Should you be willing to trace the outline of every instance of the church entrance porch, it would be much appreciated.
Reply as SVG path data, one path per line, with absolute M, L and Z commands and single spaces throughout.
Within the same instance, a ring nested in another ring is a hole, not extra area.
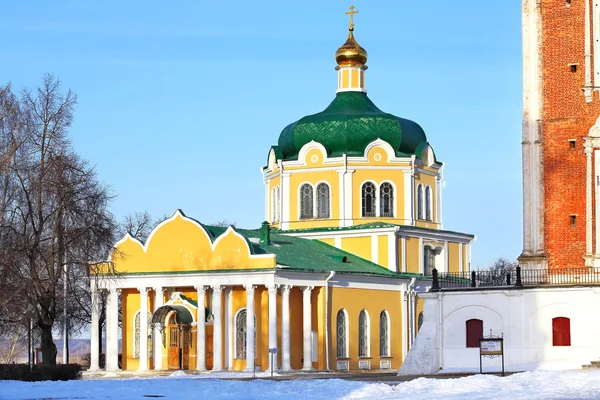
M 167 368 L 170 370 L 177 370 L 181 369 L 186 370 L 190 369 L 190 365 L 189 361 L 190 357 L 191 337 L 192 332 L 191 325 L 193 321 L 192 315 L 186 307 L 175 305 L 166 305 L 157 309 L 152 318 L 152 323 L 161 327 L 163 347 L 167 347 Z

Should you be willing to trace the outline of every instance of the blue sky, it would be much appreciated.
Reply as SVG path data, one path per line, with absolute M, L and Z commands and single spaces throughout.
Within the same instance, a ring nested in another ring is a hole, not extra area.
M 205 223 L 228 219 L 241 227 L 258 227 L 264 216 L 264 189 L 260 172 L 270 146 L 276 143 L 282 128 L 301 117 L 323 110 L 336 95 L 335 50 L 346 40 L 348 1 L 189 1 L 61 1 L 31 0 L 6 2 L 0 14 L 0 34 L 4 40 L 0 62 L 0 83 L 12 82 L 15 89 L 37 86 L 45 73 L 53 73 L 80 97 L 71 134 L 75 149 L 95 166 L 101 180 L 110 185 L 116 196 L 111 209 L 118 218 L 129 212 L 146 210 L 156 217 L 173 213 L 176 207 Z M 356 1 L 355 38 L 370 53 L 365 81 L 370 98 L 384 111 L 417 121 L 425 130 L 439 160 L 445 161 L 444 228 L 472 233 L 479 237 L 473 249 L 473 267 L 484 267 L 500 256 L 514 259 L 520 254 L 522 237 L 521 140 L 521 36 L 520 2 L 452 2 Z

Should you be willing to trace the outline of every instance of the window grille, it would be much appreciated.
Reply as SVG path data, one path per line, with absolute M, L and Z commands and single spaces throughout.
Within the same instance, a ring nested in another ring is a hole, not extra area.
M 330 218 L 329 201 L 330 194 L 329 191 L 329 187 L 326 183 L 322 183 L 317 186 L 317 218 Z
M 394 217 L 393 202 L 393 197 L 394 195 L 393 190 L 393 186 L 389 183 L 386 182 L 381 185 L 380 190 L 380 217 Z
M 418 188 L 417 189 L 417 208 L 418 212 L 417 215 L 417 219 L 423 220 L 423 189 L 422 185 L 419 184 Z
M 362 187 L 362 217 L 375 217 L 376 211 L 376 194 L 375 185 L 369 182 L 365 182 Z
M 238 312 L 236 320 L 236 356 L 237 359 L 246 359 L 246 323 L 247 313 L 246 308 Z
M 134 350 L 133 359 L 140 359 L 140 344 L 141 326 L 141 322 L 140 313 L 139 311 L 135 314 L 134 321 Z M 147 323 L 148 325 L 147 331 L 148 339 L 147 337 L 148 345 L 148 359 L 152 358 L 153 350 L 152 331 L 152 327 L 151 323 L 152 321 L 152 315 L 150 311 L 148 311 Z
M 337 316 L 337 358 L 347 358 L 347 339 L 346 341 L 347 336 L 346 315 L 344 310 L 339 310 Z
M 427 186 L 425 190 L 425 219 L 428 221 L 432 221 L 432 190 L 430 186 Z
M 424 249 L 423 255 L 424 259 L 424 272 L 423 272 L 425 276 L 430 276 L 432 273 L 433 268 L 435 268 L 435 251 L 432 247 L 428 246 L 425 246 Z
M 276 189 L 274 188 L 272 189 L 271 202 L 271 221 L 273 224 L 276 220 L 276 201 L 277 203 L 276 196 Z
M 369 328 L 368 315 L 366 310 L 362 310 L 359 316 L 359 357 L 369 357 Z
M 313 218 L 313 189 L 310 184 L 306 184 L 301 187 L 300 193 L 301 191 L 301 213 L 300 218 L 304 219 L 309 218 Z
M 380 356 L 385 357 L 390 357 L 389 340 L 389 318 L 387 313 L 385 310 L 380 313 Z
M 242 309 L 237 313 L 235 323 L 235 359 L 246 359 L 246 351 L 247 345 L 246 338 L 247 326 L 246 328 L 247 314 L 247 309 Z M 256 317 L 254 317 L 254 326 L 255 330 L 254 339 L 254 351 L 255 358 L 257 357 L 256 346 L 257 335 L 256 328 Z

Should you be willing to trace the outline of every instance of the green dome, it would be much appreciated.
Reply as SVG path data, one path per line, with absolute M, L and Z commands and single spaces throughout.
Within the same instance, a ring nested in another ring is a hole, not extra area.
M 352 156 L 362 156 L 367 145 L 378 138 L 390 144 L 398 156 L 415 154 L 416 149 L 427 140 L 426 136 L 422 128 L 415 122 L 383 112 L 377 108 L 364 92 L 339 92 L 330 105 L 322 112 L 304 117 L 284 128 L 279 137 L 278 144 L 278 149 L 281 153 L 283 160 L 290 160 L 297 159 L 300 149 L 306 144 L 314 140 L 325 147 L 329 156 L 340 156 L 344 154 Z

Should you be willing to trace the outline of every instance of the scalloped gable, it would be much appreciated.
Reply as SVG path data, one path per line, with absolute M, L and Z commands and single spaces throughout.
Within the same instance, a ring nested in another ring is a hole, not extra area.
M 276 268 L 276 256 L 272 254 L 253 255 L 251 247 L 245 237 L 230 227 L 212 242 L 210 233 L 198 222 L 185 216 L 179 209 L 172 217 L 164 221 L 155 227 L 144 245 L 128 235 L 116 244 L 112 256 L 112 262 L 117 273 L 156 272 L 195 271 L 255 269 Z

